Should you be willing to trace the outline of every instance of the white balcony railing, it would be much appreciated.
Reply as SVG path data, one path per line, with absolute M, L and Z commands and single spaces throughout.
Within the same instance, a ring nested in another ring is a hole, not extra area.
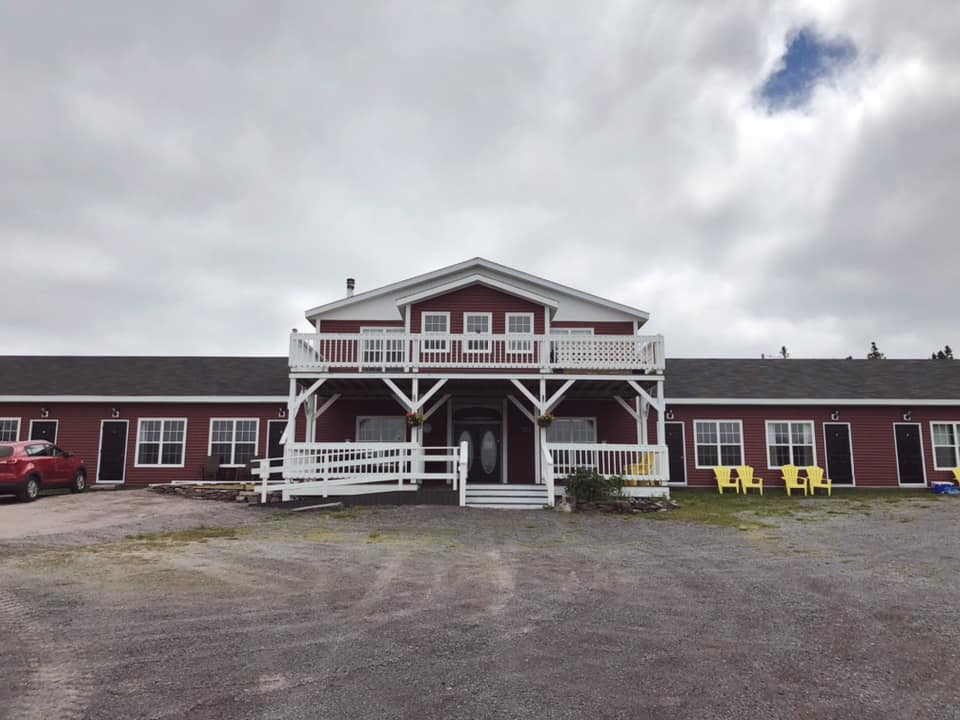
M 626 480 L 653 481 L 663 484 L 669 482 L 669 470 L 667 445 L 639 445 L 596 443 L 570 444 L 544 443 L 544 449 L 550 461 L 549 471 L 558 483 L 562 483 L 564 478 L 582 468 L 595 472 L 606 477 L 621 476 Z
M 289 364 L 292 371 L 395 371 L 461 369 L 467 370 L 504 369 L 543 371 L 572 370 L 662 372 L 664 368 L 663 336 L 611 335 L 533 335 L 445 334 L 388 332 L 384 333 L 292 333 L 290 340 Z

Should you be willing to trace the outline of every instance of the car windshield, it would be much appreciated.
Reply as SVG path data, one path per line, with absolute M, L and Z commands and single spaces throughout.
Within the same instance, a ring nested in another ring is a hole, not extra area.
M 12 457 L 13 453 L 13 448 L 9 446 L 0 446 L 0 458 Z

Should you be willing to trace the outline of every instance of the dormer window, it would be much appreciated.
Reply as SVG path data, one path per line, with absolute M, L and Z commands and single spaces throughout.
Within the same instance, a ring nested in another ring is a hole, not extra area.
M 423 334 L 432 334 L 447 335 L 450 331 L 450 316 L 449 312 L 423 312 L 421 316 L 422 320 L 422 330 Z M 423 342 L 423 350 L 429 352 L 448 352 L 448 341 L 445 337 L 441 339 L 425 339 Z
M 489 335 L 492 330 L 492 313 L 464 313 L 464 334 L 469 335 L 477 334 L 484 335 Z M 490 339 L 467 339 L 466 344 L 466 351 L 471 352 L 486 353 L 490 352 Z

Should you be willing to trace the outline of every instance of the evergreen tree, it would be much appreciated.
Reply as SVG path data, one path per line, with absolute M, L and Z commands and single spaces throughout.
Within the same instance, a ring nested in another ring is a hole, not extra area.
M 949 345 L 945 345 L 944 348 L 933 353 L 932 354 L 931 358 L 937 360 L 953 360 L 953 355 L 952 350 Z
M 867 359 L 876 360 L 885 359 L 885 355 L 881 352 L 879 350 L 875 341 L 872 341 L 870 351 L 867 355 Z
M 780 354 L 783 359 L 787 359 L 790 357 L 787 349 L 785 346 L 781 346 Z

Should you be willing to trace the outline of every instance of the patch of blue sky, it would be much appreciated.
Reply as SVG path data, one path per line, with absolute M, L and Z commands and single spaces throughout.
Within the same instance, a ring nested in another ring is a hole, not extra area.
M 776 112 L 801 108 L 808 103 L 817 85 L 828 81 L 857 57 L 857 48 L 851 40 L 842 37 L 832 39 L 824 38 L 811 28 L 805 26 L 788 35 L 786 50 L 776 70 L 767 77 L 758 92 L 760 101 L 771 112 Z

